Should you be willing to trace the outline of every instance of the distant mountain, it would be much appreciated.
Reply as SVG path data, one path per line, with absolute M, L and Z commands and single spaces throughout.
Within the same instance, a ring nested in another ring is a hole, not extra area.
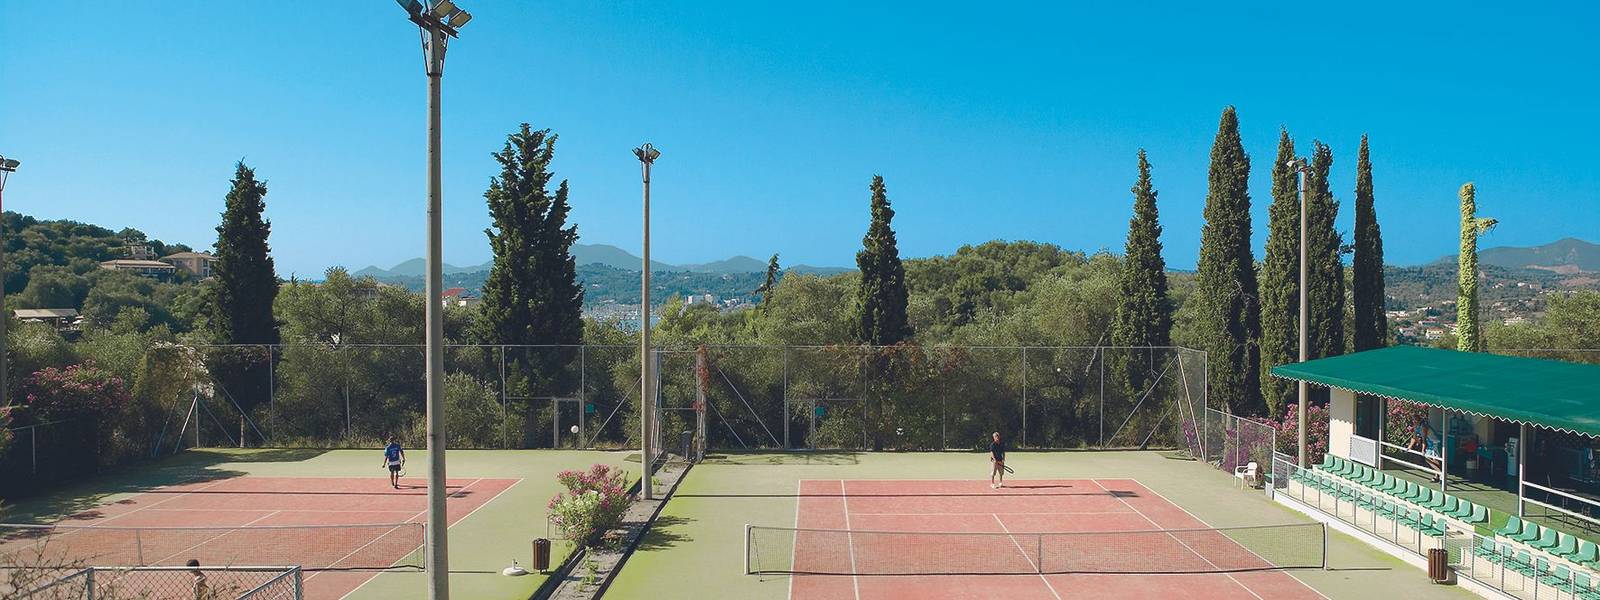
M 601 265 L 620 270 L 638 272 L 642 262 L 641 258 L 615 246 L 604 244 L 578 244 L 573 244 L 572 253 L 578 266 Z M 766 261 L 740 255 L 728 259 L 701 264 L 674 265 L 652 260 L 652 271 L 663 272 L 682 272 L 716 274 L 765 273 Z M 378 279 L 423 277 L 425 270 L 425 261 L 421 258 L 414 258 L 387 269 L 371 265 L 352 274 L 356 276 L 370 276 Z M 848 268 L 796 265 L 785 270 L 807 274 L 830 275 L 852 271 Z M 491 261 L 478 265 L 467 266 L 441 265 L 444 275 L 488 272 L 492 265 Z
M 1591 273 L 1600 273 L 1600 245 L 1575 238 L 1566 238 L 1548 244 L 1530 247 L 1511 247 L 1507 246 L 1490 248 L 1479 251 L 1480 264 L 1511 269 L 1537 269 L 1572 275 L 1580 272 Z M 1440 258 L 1437 263 L 1455 264 L 1458 260 L 1456 254 Z

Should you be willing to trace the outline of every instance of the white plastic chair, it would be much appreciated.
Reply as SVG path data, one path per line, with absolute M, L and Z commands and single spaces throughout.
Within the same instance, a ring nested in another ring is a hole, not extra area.
M 1240 488 L 1247 484 L 1253 487 L 1259 487 L 1260 483 L 1260 472 L 1258 463 L 1251 461 L 1247 465 L 1235 467 L 1234 471 L 1234 475 L 1240 482 Z

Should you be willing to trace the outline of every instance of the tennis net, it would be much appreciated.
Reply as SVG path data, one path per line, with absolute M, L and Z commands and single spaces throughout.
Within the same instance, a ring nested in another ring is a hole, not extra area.
M 1179 573 L 1213 573 L 1326 567 L 1326 531 L 1322 523 L 1219 528 L 1088 532 L 935 532 L 843 530 L 745 526 L 745 569 L 747 574 L 911 575 L 968 575 L 1061 573 L 1150 574 Z
M 424 523 L 406 523 L 281 526 L 200 527 L 127 527 L 123 526 L 0 524 L 0 564 L 49 566 L 60 565 L 180 566 L 193 558 L 205 565 L 293 565 L 305 570 L 368 570 L 423 567 L 421 549 L 424 539 Z

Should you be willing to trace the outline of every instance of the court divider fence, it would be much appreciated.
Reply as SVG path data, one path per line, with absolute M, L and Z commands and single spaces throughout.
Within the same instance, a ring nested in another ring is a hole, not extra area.
M 1199 435 L 1190 439 L 1198 440 L 1191 443 L 1195 456 L 1204 456 L 1204 461 L 1226 472 L 1233 473 L 1240 467 L 1247 467 L 1253 463 L 1257 466 L 1257 476 L 1260 481 L 1266 481 L 1275 471 L 1275 457 L 1283 456 L 1277 444 L 1277 430 L 1270 424 L 1254 418 L 1234 415 L 1207 406 L 1200 427 Z M 1294 448 L 1283 448 L 1290 451 Z
M 300 600 L 303 596 L 303 580 L 301 570 L 296 567 L 90 567 L 72 570 L 30 590 L 19 590 L 19 597 L 31 600 L 123 600 L 166 599 Z
M 711 450 L 937 450 L 983 448 L 991 431 L 1004 432 L 1015 447 L 1028 448 L 1195 448 L 1193 437 L 1205 405 L 1206 353 L 1181 347 L 989 347 L 900 345 L 892 346 L 781 346 L 713 345 L 655 350 L 660 428 L 665 445 L 675 447 L 683 432 L 699 432 L 698 413 L 706 417 L 696 446 Z M 170 404 L 150 452 L 160 454 L 195 446 L 372 447 L 391 435 L 414 447 L 423 442 L 424 372 L 421 345 L 286 344 L 275 346 L 163 346 L 150 349 L 147 361 L 162 366 Z M 638 347 L 618 345 L 526 346 L 453 345 L 446 348 L 446 425 L 450 448 L 484 449 L 633 447 L 638 443 Z

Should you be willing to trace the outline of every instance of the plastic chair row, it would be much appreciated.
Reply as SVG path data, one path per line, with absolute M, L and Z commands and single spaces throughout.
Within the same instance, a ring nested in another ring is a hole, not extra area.
M 1527 550 L 1517 549 L 1507 542 L 1496 542 L 1490 538 L 1479 536 L 1473 552 L 1476 556 L 1493 564 L 1500 565 L 1527 578 L 1533 578 L 1546 585 L 1570 591 L 1575 598 L 1586 600 L 1600 600 L 1600 588 L 1596 587 L 1597 577 L 1581 568 L 1575 569 L 1564 563 L 1552 563 L 1544 557 L 1534 556 Z
M 1528 547 L 1577 564 L 1593 567 L 1600 567 L 1600 547 L 1594 542 L 1577 538 L 1569 534 L 1512 516 L 1509 516 L 1506 524 L 1493 532 L 1498 536 Z
M 1483 506 L 1389 474 L 1365 465 L 1330 454 L 1325 454 L 1324 461 L 1317 467 L 1321 470 L 1396 498 L 1471 525 L 1487 524 L 1489 518 L 1488 509 Z

